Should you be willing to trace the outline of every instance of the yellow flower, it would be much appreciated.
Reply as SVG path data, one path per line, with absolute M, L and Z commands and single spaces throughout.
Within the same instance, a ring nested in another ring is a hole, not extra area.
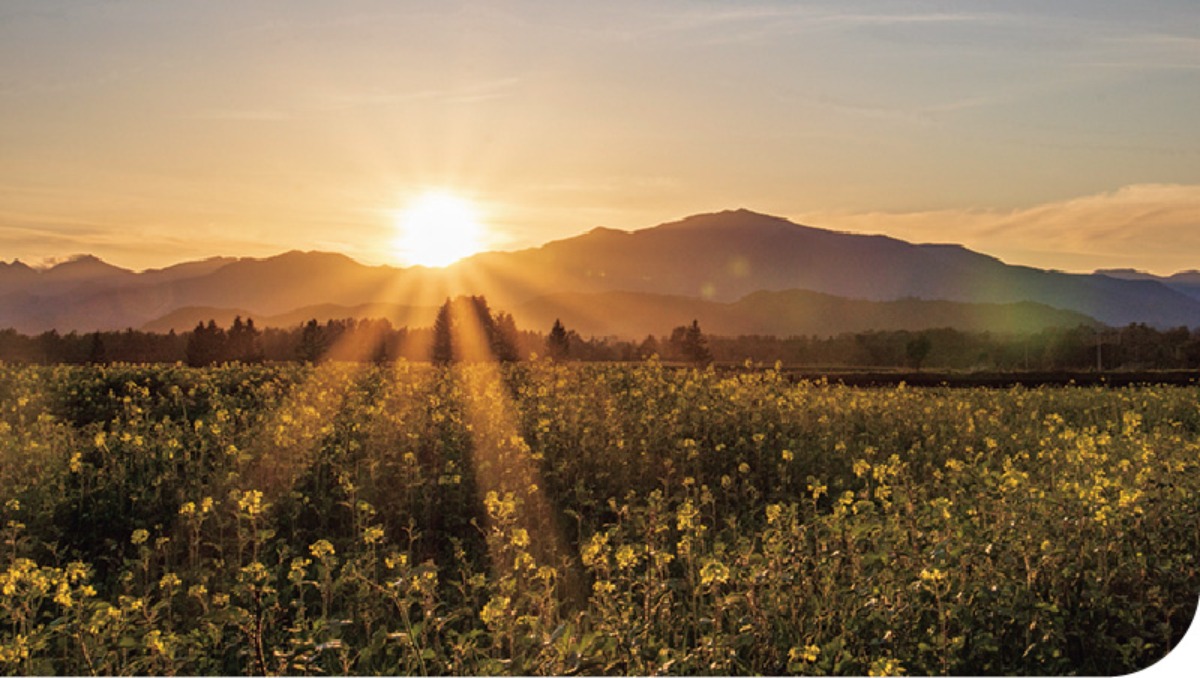
M 874 660 L 868 670 L 868 676 L 900 676 L 904 675 L 905 671 L 900 661 L 891 657 Z
M 803 648 L 797 647 L 792 647 L 789 651 L 789 660 L 793 662 L 799 662 L 812 663 L 818 660 L 821 651 L 819 646 L 809 644 Z
M 510 541 L 512 545 L 521 548 L 529 546 L 530 540 L 528 533 L 524 528 L 517 528 L 513 530 Z
M 491 625 L 502 619 L 510 603 L 510 598 L 506 596 L 493 596 L 484 606 L 479 615 L 481 620 L 486 624 Z
M 181 581 L 178 576 L 173 573 L 168 572 L 162 576 L 159 583 L 159 587 L 162 589 L 169 589 L 180 585 Z
M 519 552 L 514 560 L 513 567 L 514 571 L 519 571 L 525 569 L 533 569 L 536 565 L 533 557 L 526 552 Z
M 920 580 L 931 583 L 936 583 L 946 579 L 946 573 L 937 568 L 931 569 L 923 569 L 919 574 Z
M 88 568 L 87 564 L 80 561 L 72 561 L 67 566 L 65 572 L 66 576 L 70 583 L 74 583 L 80 580 L 88 578 Z
M 362 539 L 365 544 L 371 545 L 377 543 L 383 539 L 384 535 L 384 530 L 382 526 L 375 525 L 365 529 L 362 536 Z
M 714 559 L 708 561 L 701 569 L 700 575 L 702 584 L 706 585 L 715 583 L 720 584 L 727 582 L 729 578 L 729 571 L 727 566 L 720 561 Z
M 293 559 L 290 565 L 288 577 L 291 582 L 299 584 L 304 581 L 307 574 L 306 569 L 312 562 L 307 558 L 298 557 Z
M 335 548 L 328 540 L 320 539 L 309 546 L 310 553 L 316 558 L 321 559 L 335 554 Z
M 65 581 L 58 584 L 53 600 L 60 605 L 66 608 L 72 607 L 73 603 L 69 585 Z
M 601 597 L 606 596 L 612 593 L 616 590 L 616 586 L 611 581 L 603 580 L 594 582 L 593 587 L 593 591 L 595 595 Z
M 243 492 L 238 500 L 239 509 L 243 511 L 250 517 L 256 517 L 263 513 L 265 508 L 262 502 L 263 494 L 260 490 L 248 490 Z
M 618 568 L 625 569 L 636 566 L 638 558 L 633 548 L 629 545 L 622 545 L 617 551 L 615 555 Z
M 581 562 L 587 567 L 593 567 L 600 563 L 608 543 L 608 533 L 597 533 L 592 535 L 588 543 L 581 552 Z
M 679 530 L 684 530 L 691 529 L 695 524 L 695 520 L 699 513 L 690 500 L 685 500 L 680 506 L 677 511 L 677 526 Z
M 147 530 L 143 529 L 135 529 L 131 536 L 131 544 L 138 545 L 145 543 L 147 541 L 149 534 Z
M 178 513 L 183 516 L 190 516 L 195 514 L 196 510 L 196 506 L 194 502 L 189 501 L 180 506 Z
M 768 524 L 773 524 L 779 519 L 782 513 L 782 506 L 779 504 L 769 504 L 765 510 Z
M 145 641 L 147 648 L 156 653 L 161 654 L 166 654 L 166 647 L 162 640 L 162 633 L 158 630 L 152 630 L 146 634 Z

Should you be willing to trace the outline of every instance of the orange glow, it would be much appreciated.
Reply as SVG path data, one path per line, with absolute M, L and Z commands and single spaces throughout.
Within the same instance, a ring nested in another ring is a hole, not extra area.
M 423 194 L 408 205 L 395 221 L 399 233 L 393 244 L 393 250 L 397 258 L 407 264 L 431 267 L 443 267 L 482 250 L 485 230 L 476 210 L 471 203 L 449 192 L 437 191 Z

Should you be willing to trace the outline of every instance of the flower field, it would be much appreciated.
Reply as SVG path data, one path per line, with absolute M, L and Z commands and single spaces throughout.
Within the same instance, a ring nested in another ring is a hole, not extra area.
M 1193 387 L 955 389 L 859 388 L 788 380 L 772 369 L 732 373 L 667 368 L 653 361 L 637 364 L 302 365 L 0 367 L 0 671 L 11 674 L 574 674 L 1122 674 L 1147 666 L 1166 654 L 1185 634 L 1200 598 L 1200 393 Z

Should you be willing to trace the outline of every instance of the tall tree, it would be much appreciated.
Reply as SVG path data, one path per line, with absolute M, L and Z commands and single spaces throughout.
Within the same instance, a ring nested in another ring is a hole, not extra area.
M 444 365 L 454 361 L 453 324 L 451 301 L 448 297 L 445 302 L 440 308 L 436 317 L 433 330 L 432 361 L 436 364 Z
M 567 332 L 560 319 L 556 319 L 553 326 L 547 338 L 546 343 L 547 353 L 550 358 L 555 359 L 565 359 L 569 354 L 569 341 Z
M 682 344 L 682 352 L 684 360 L 698 364 L 708 364 L 713 360 L 707 344 L 707 340 L 699 327 L 698 320 L 694 319 L 691 325 L 686 328 Z
M 211 318 L 207 324 L 199 323 L 188 338 L 185 351 L 187 361 L 190 366 L 208 366 L 226 360 L 226 333 Z
M 325 331 L 315 318 L 310 320 L 302 327 L 300 339 L 297 349 L 298 357 L 302 362 L 317 363 L 324 357 L 327 347 L 327 339 Z
M 506 312 L 499 312 L 496 317 L 494 325 L 494 335 L 492 339 L 492 347 L 495 358 L 501 362 L 515 362 L 521 359 L 518 346 L 519 340 L 519 333 L 512 315 Z
M 932 348 L 932 341 L 927 333 L 923 332 L 909 340 L 906 344 L 905 349 L 906 357 L 910 366 L 914 369 L 919 372 L 922 366 L 929 354 Z
M 91 335 L 89 348 L 88 363 L 93 364 L 102 364 L 108 362 L 107 354 L 104 341 L 99 332 L 93 332 Z
M 660 348 L 658 339 L 652 334 L 648 334 L 638 347 L 636 354 L 637 358 L 641 360 L 646 360 L 653 356 L 660 354 Z
M 227 334 L 227 351 L 229 359 L 242 362 L 259 362 L 263 359 L 260 332 L 256 329 L 252 317 L 243 322 L 240 316 L 236 316 Z

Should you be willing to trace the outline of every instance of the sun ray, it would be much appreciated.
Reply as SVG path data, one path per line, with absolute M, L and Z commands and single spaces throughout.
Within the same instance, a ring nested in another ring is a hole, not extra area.
M 396 256 L 407 264 L 436 268 L 444 267 L 484 249 L 485 230 L 477 210 L 472 203 L 450 192 L 438 190 L 426 192 L 411 202 L 396 219 L 396 226 L 399 232 L 393 244 L 393 249 Z

